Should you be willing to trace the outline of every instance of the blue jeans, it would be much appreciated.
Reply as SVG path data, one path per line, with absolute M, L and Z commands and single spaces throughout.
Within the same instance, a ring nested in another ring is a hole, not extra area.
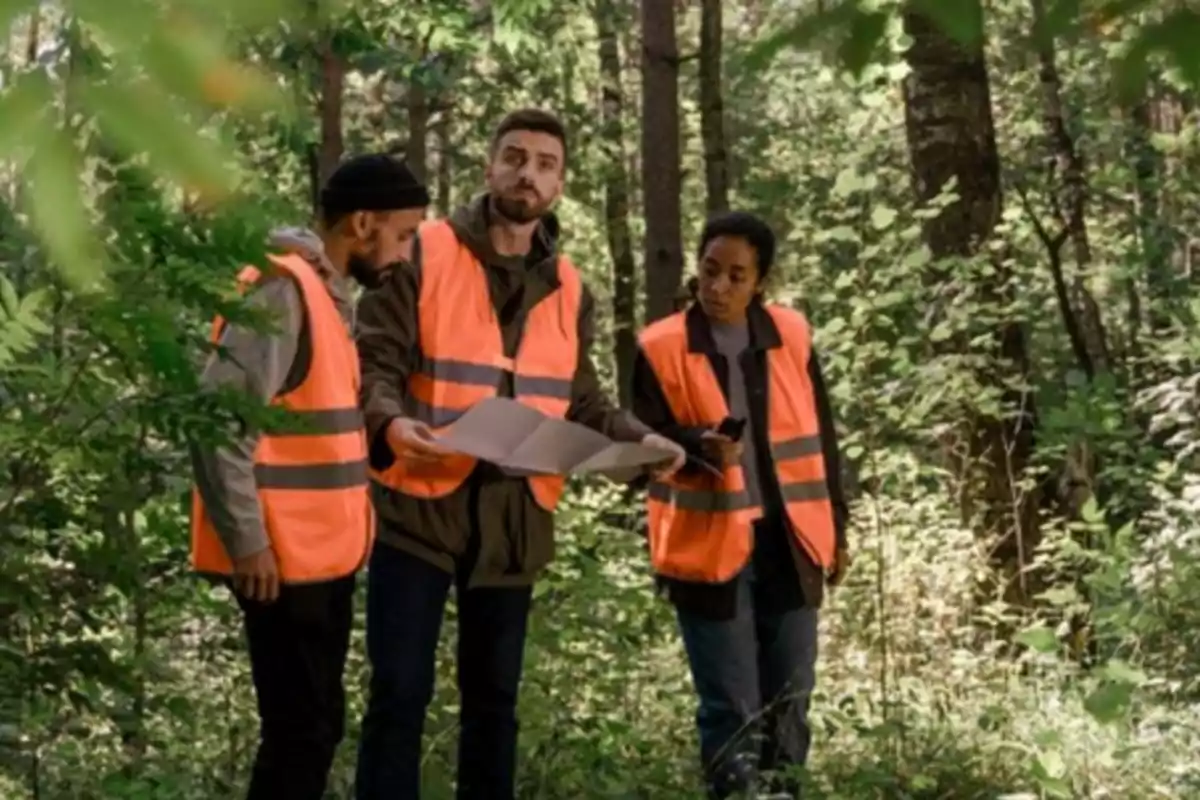
M 363 719 L 356 778 L 356 800 L 419 800 L 423 726 L 434 690 L 436 653 L 445 606 L 454 576 L 421 559 L 386 544 L 376 543 L 369 562 L 366 634 L 371 673 L 367 708 Z M 457 590 L 458 616 L 457 676 L 461 702 L 457 792 L 458 800 L 510 800 L 514 797 L 517 732 L 516 708 L 532 588 L 461 588 Z
M 751 566 L 738 577 L 738 601 L 736 614 L 733 619 L 718 621 L 680 609 L 677 614 L 699 704 L 696 717 L 702 759 L 712 797 L 722 798 L 755 788 L 760 771 L 786 770 L 806 763 L 811 737 L 807 716 L 810 695 L 814 687 L 818 640 L 818 609 L 806 606 L 773 614 L 756 610 L 757 583 Z M 783 787 L 794 794 L 799 788 L 789 781 Z

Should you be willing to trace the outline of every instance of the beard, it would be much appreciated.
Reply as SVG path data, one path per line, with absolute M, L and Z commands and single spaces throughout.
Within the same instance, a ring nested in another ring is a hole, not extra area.
M 382 284 L 387 270 L 375 268 L 372 260 L 361 256 L 352 255 L 347 263 L 348 273 L 359 285 L 368 290 L 376 288 Z
M 533 202 L 517 197 L 509 197 L 496 194 L 494 198 L 494 205 L 496 212 L 510 222 L 518 224 L 528 224 L 541 218 L 547 212 L 548 204 L 540 202 Z

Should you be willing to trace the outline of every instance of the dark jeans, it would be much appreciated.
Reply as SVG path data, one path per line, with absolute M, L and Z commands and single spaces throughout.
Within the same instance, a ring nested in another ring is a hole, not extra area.
M 418 800 L 423 726 L 434 689 L 436 653 L 445 606 L 454 576 L 423 560 L 383 543 L 376 543 L 368 566 L 367 649 L 372 668 L 368 705 L 363 721 L 356 785 L 356 800 Z M 517 731 L 516 705 L 521 674 L 527 619 L 532 597 L 532 588 L 463 588 L 458 582 L 458 618 L 457 676 L 461 702 L 457 792 L 459 800 L 510 800 L 514 798 Z
M 283 586 L 276 601 L 266 604 L 236 596 L 244 618 L 260 721 L 260 739 L 247 800 L 320 800 L 324 795 L 329 771 L 345 728 L 345 703 L 343 675 L 353 620 L 354 575 L 331 582 Z
M 737 614 L 733 619 L 718 621 L 680 609 L 677 614 L 699 702 L 697 720 L 702 760 L 712 796 L 722 799 L 756 787 L 759 772 L 790 770 L 806 762 L 811 737 L 806 714 L 815 680 L 818 610 L 809 606 L 775 612 L 761 610 L 756 599 L 763 587 L 755 580 L 753 567 L 748 567 L 738 578 Z M 799 791 L 795 781 L 787 780 L 773 785 L 794 795 Z

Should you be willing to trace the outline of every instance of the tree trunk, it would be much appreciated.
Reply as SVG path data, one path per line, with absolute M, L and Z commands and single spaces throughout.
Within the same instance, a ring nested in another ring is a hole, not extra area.
M 405 156 L 406 162 L 418 180 L 424 181 L 428 173 L 428 158 L 427 137 L 430 117 L 428 93 L 420 75 L 414 75 L 409 84 L 406 101 L 407 107 L 408 135 Z
M 1126 150 L 1134 170 L 1134 186 L 1137 202 L 1137 225 L 1144 262 L 1144 273 L 1150 330 L 1152 335 L 1166 331 L 1171 326 L 1171 312 L 1176 303 L 1172 300 L 1175 283 L 1170 258 L 1171 253 L 1170 232 L 1162 219 L 1161 195 L 1165 172 L 1165 161 L 1153 142 L 1153 101 L 1148 88 L 1146 93 L 1127 109 L 1128 127 Z M 1138 341 L 1142 319 L 1132 317 L 1137 306 L 1131 303 L 1131 350 L 1136 354 L 1139 350 Z
M 680 126 L 678 102 L 678 60 L 674 3 L 659 0 L 640 0 L 643 39 L 642 60 L 642 106 L 641 167 L 645 224 L 644 265 L 647 296 L 645 314 L 647 323 L 672 314 L 683 271 L 681 220 L 681 201 Z
M 1051 204 L 1059 230 L 1052 236 L 1043 236 L 1049 252 L 1061 311 L 1080 368 L 1091 381 L 1098 372 L 1107 372 L 1109 368 L 1109 352 L 1100 308 L 1088 286 L 1092 257 L 1086 221 L 1087 183 L 1083 158 L 1067 124 L 1063 105 L 1061 80 L 1057 66 L 1054 42 L 1047 40 L 1038 44 L 1039 78 L 1042 96 L 1043 123 L 1047 140 L 1047 163 L 1052 187 Z M 1063 269 L 1061 250 L 1070 241 L 1076 271 L 1069 282 Z M 1041 27 L 1045 16 L 1044 0 L 1031 0 L 1035 26 Z
M 700 119 L 705 161 L 706 193 L 706 208 L 709 215 L 729 209 L 729 180 L 723 100 L 722 59 L 722 0 L 702 0 L 701 15 L 699 74 Z
M 434 133 L 437 151 L 437 167 L 434 200 L 438 214 L 444 216 L 450 214 L 452 201 L 453 159 L 452 146 L 454 121 L 452 100 L 448 97 L 434 127 Z
M 312 156 L 310 167 L 312 182 L 312 204 L 315 211 L 319 208 L 320 191 L 339 164 L 344 151 L 344 140 L 342 120 L 345 74 L 345 64 L 334 48 L 332 30 L 326 29 L 321 35 L 318 52 L 318 114 L 320 126 L 320 142 Z
M 624 95 L 621 80 L 620 52 L 617 37 L 616 7 L 612 0 L 598 0 L 594 11 L 599 41 L 599 59 L 602 82 L 602 139 L 606 155 L 605 194 L 606 229 L 613 272 L 613 291 L 612 304 L 615 341 L 614 348 L 619 396 L 622 407 L 629 408 L 632 400 L 632 374 L 636 348 L 636 270 L 629 220 L 630 203 L 629 178 L 626 170 L 623 119 Z
M 911 72 L 905 82 L 906 128 L 916 194 L 922 204 L 937 198 L 949 181 L 955 180 L 958 199 L 925 225 L 924 237 L 935 259 L 970 258 L 981 254 L 1002 214 L 1000 169 L 982 41 L 966 49 L 919 12 L 908 6 L 903 13 L 904 28 L 913 41 L 906 56 Z M 976 378 L 982 386 L 996 388 L 1002 403 L 998 412 L 971 408 L 946 445 L 956 454 L 954 468 L 960 480 L 964 518 L 980 525 L 980 534 L 993 541 L 992 558 L 1004 583 L 1003 596 L 1011 602 L 1026 603 L 1030 597 L 1023 568 L 1030 563 L 1037 535 L 1037 496 L 1020 485 L 1033 451 L 1033 398 L 1012 385 L 1023 385 L 1028 366 L 1026 342 L 1020 324 L 1005 319 L 995 328 L 987 360 L 993 366 L 981 369 Z M 993 272 L 972 289 L 985 302 L 1002 305 L 1011 284 L 1002 259 L 996 259 Z M 970 338 L 965 336 L 936 345 L 942 353 L 965 352 Z M 935 268 L 929 278 L 944 284 L 951 277 Z

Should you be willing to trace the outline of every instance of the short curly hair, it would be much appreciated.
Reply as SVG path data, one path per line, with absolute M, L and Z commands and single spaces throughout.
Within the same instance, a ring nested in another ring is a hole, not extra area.
M 748 212 L 738 211 L 718 213 L 709 218 L 703 229 L 697 253 L 697 258 L 702 258 L 705 251 L 712 241 L 723 236 L 736 237 L 746 240 L 756 252 L 758 276 L 760 281 L 767 277 L 773 265 L 776 251 L 776 237 L 769 225 L 759 217 Z

